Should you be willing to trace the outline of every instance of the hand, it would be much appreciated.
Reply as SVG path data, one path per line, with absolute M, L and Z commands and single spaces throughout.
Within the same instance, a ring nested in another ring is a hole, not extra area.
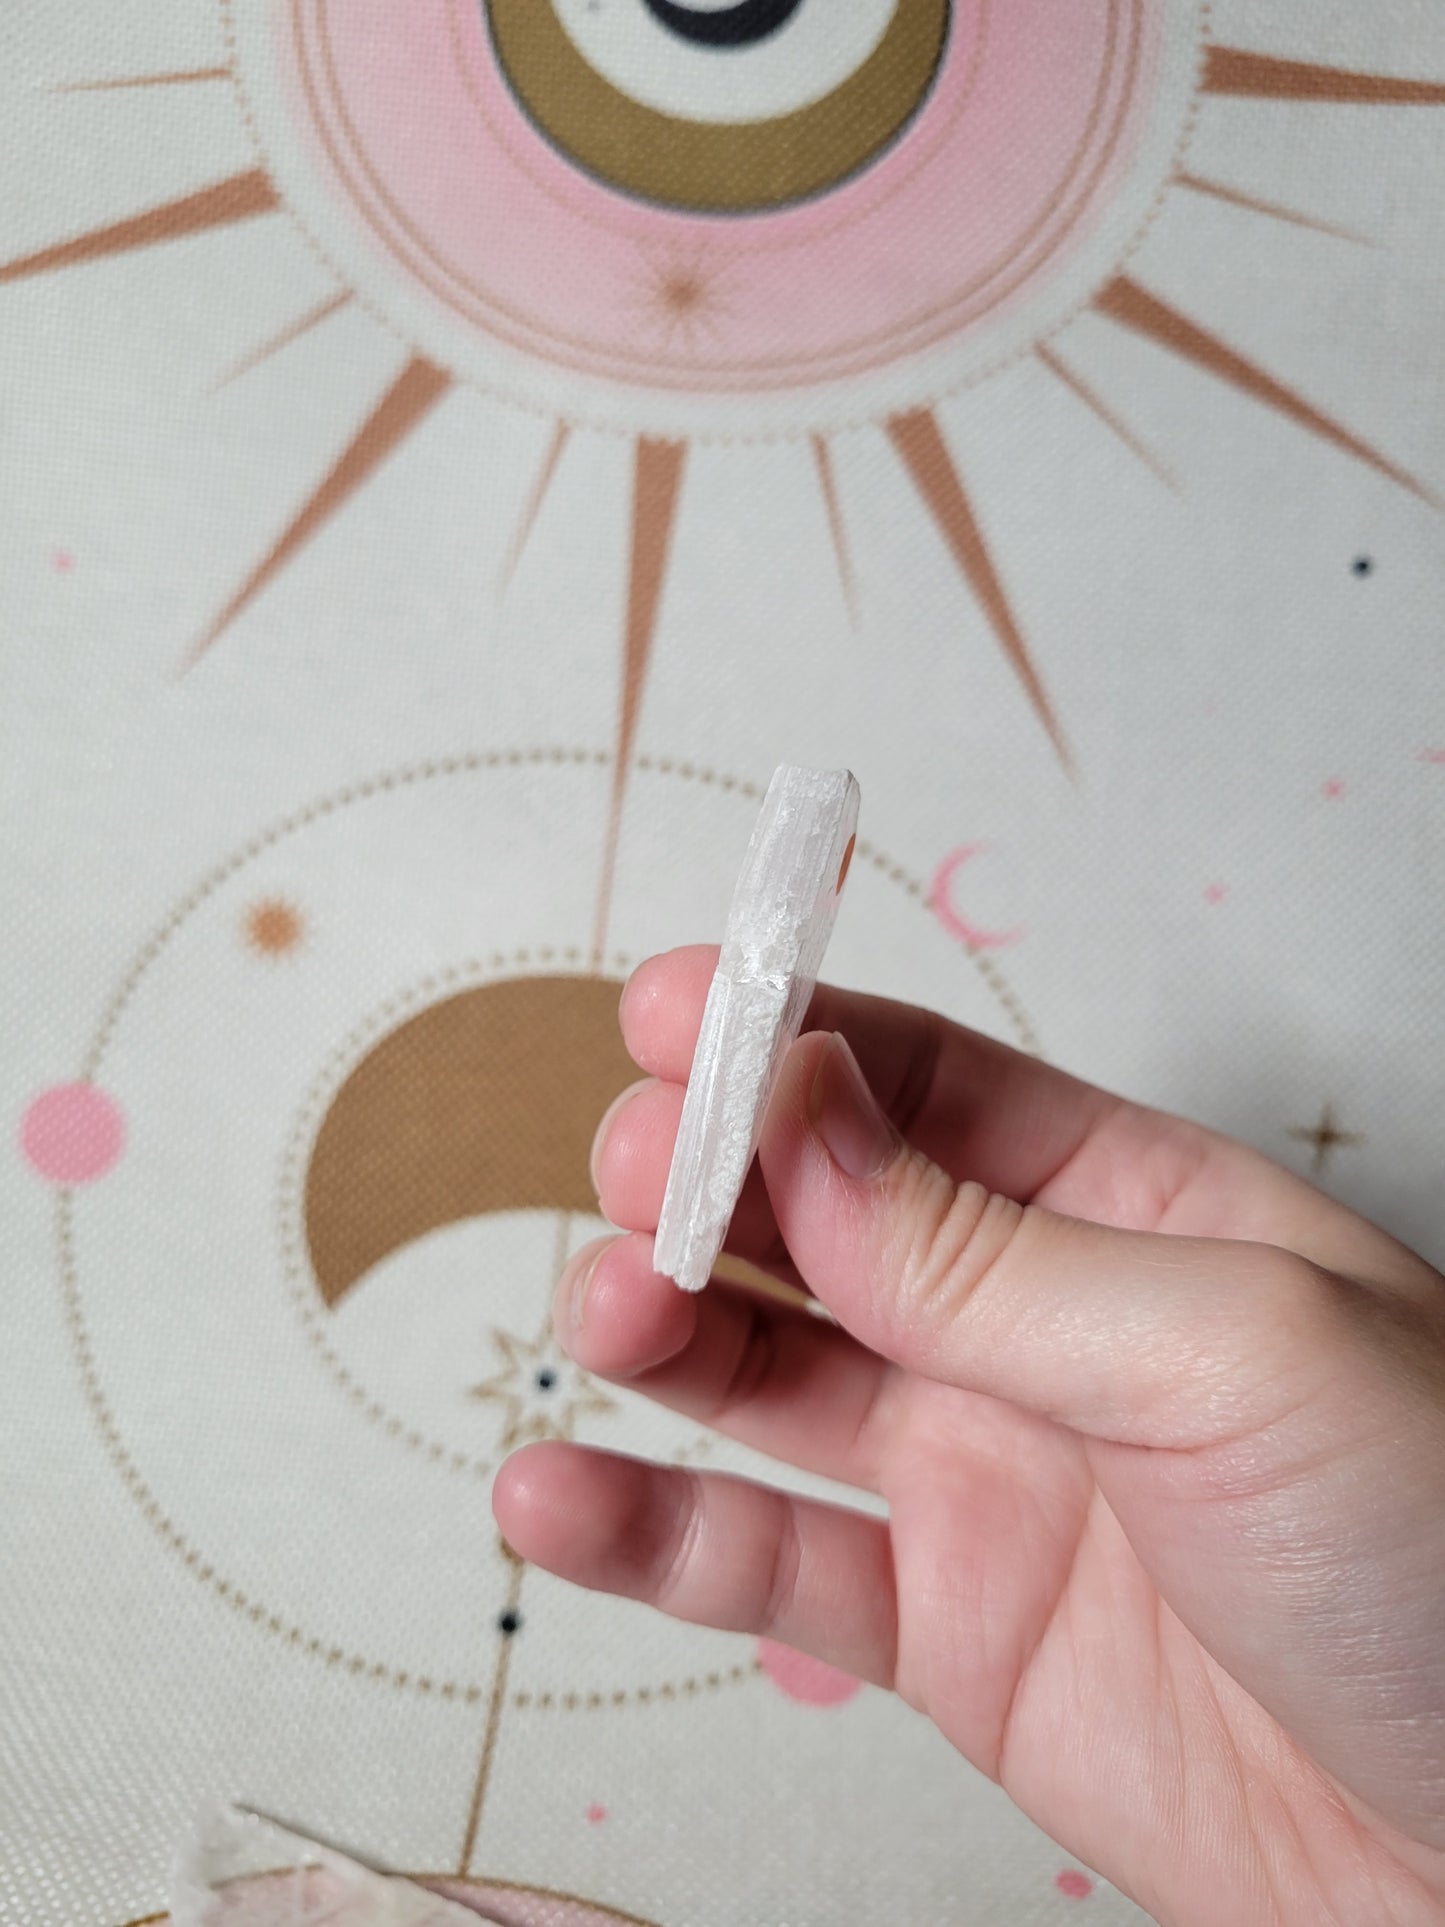
M 717 1281 L 693 1298 L 651 1272 L 652 1239 L 715 951 L 681 950 L 642 967 L 622 999 L 623 1034 L 650 1081 L 619 1099 L 601 1129 L 593 1161 L 605 1213 L 631 1233 L 580 1252 L 558 1286 L 557 1329 L 577 1362 L 784 1461 L 885 1497 L 887 1522 L 718 1475 L 656 1467 L 566 1444 L 532 1445 L 502 1467 L 493 1502 L 504 1535 L 522 1556 L 581 1584 L 644 1600 L 688 1621 L 772 1636 L 903 1695 L 1047 1831 L 1165 1922 L 1184 1927 L 1445 1922 L 1445 1281 L 1409 1250 L 1261 1156 L 1184 1122 L 1132 1105 L 917 1009 L 822 988 L 790 1058 L 730 1233 L 729 1250 L 813 1294 L 835 1321 Z

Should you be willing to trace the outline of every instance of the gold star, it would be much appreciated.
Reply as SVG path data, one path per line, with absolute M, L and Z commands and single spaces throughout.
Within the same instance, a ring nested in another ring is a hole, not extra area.
M 470 1396 L 503 1407 L 503 1431 L 500 1444 L 504 1451 L 531 1440 L 551 1438 L 571 1440 L 580 1416 L 608 1414 L 618 1409 L 616 1401 L 601 1391 L 592 1379 L 563 1354 L 555 1341 L 549 1321 L 535 1340 L 528 1342 L 496 1326 L 491 1330 L 491 1341 L 502 1362 L 495 1374 L 470 1389 Z
M 1287 1135 L 1296 1140 L 1314 1146 L 1314 1156 L 1311 1168 L 1314 1175 L 1323 1173 L 1333 1151 L 1339 1147 L 1357 1147 L 1365 1142 L 1363 1135 L 1342 1130 L 1337 1122 L 1332 1104 L 1325 1102 L 1318 1123 L 1311 1127 L 1290 1127 Z

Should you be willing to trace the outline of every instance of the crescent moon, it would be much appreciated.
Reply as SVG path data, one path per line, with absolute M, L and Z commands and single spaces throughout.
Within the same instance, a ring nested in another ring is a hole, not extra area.
M 951 887 L 955 876 L 967 863 L 988 849 L 987 843 L 978 842 L 961 846 L 945 857 L 936 870 L 930 890 L 930 907 L 944 928 L 972 951 L 999 949 L 1015 942 L 1025 934 L 1022 926 L 1000 931 L 990 931 L 982 928 L 963 916 L 952 902 Z
M 605 1106 L 638 1075 L 623 1046 L 616 1018 L 620 983 L 599 977 L 557 975 L 513 978 L 476 987 L 428 1007 L 385 1036 L 350 1073 L 327 1109 L 311 1152 L 304 1182 L 304 1226 L 312 1268 L 323 1301 L 331 1308 L 381 1259 L 441 1226 L 493 1212 L 534 1209 L 595 1213 L 598 1205 L 587 1165 L 592 1137 Z

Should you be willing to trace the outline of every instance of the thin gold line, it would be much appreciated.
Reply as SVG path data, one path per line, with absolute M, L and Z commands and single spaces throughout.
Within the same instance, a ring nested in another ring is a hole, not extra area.
M 829 445 L 825 436 L 815 433 L 810 438 L 846 607 L 851 621 L 856 628 L 857 621 L 856 583 L 845 526 L 843 521 Z
M 932 409 L 920 408 L 891 417 L 883 425 L 958 569 L 977 600 L 1005 656 L 1017 676 L 1067 775 L 1076 775 L 1070 750 L 1020 628 L 961 476 Z
M 1137 437 L 1087 382 L 1059 358 L 1056 352 L 1046 343 L 1039 343 L 1035 349 L 1038 357 L 1117 437 L 1140 460 L 1172 491 L 1179 493 L 1179 485 L 1176 479 Z
M 1233 205 L 1362 246 L 1375 247 L 1379 244 L 1369 237 L 1342 225 L 1331 223 L 1269 201 L 1242 193 L 1223 184 L 1185 171 L 1174 175 L 1174 184 Z
M 621 688 L 611 794 L 591 953 L 591 969 L 600 970 L 605 950 L 623 808 L 635 734 L 655 632 L 687 450 L 687 441 L 640 436 L 635 444 L 632 501 L 632 526 Z
M 1445 83 L 1338 68 L 1258 53 L 1251 50 L 1215 45 L 1208 48 L 1202 91 L 1207 94 L 1287 100 L 1378 105 L 1445 105 Z
M 353 300 L 353 293 L 349 290 L 342 291 L 315 307 L 234 363 L 213 382 L 210 392 L 215 392 L 300 337 Z
M 483 1743 L 470 1803 L 464 1839 L 457 1869 L 458 1878 L 467 1876 L 475 1846 L 498 1739 L 514 1636 L 499 1631 L 499 1648 L 495 1664 Z M 513 1563 L 512 1578 L 503 1612 L 513 1612 L 518 1608 L 526 1567 L 521 1561 Z
M 500 584 L 502 591 L 509 585 L 532 532 L 570 434 L 570 423 L 562 418 L 558 418 L 533 487 L 504 561 Z
M 1184 359 L 1369 466 L 1437 509 L 1443 506 L 1435 491 L 1318 409 L 1223 340 L 1125 274 L 1120 274 L 1095 295 L 1092 309 Z
M 419 353 L 414 353 L 298 512 L 188 653 L 181 667 L 182 675 L 195 666 L 227 627 L 251 601 L 400 444 L 452 386 L 454 377 Z
M 232 69 L 228 64 L 210 67 L 78 82 L 62 83 L 50 89 L 51 93 L 70 93 L 117 90 L 198 83 L 232 79 Z
M 283 204 L 265 170 L 257 166 L 172 201 L 0 264 L 0 282 L 14 280 L 153 245 L 278 211 Z
M 557 1223 L 554 1240 L 554 1252 L 552 1272 L 554 1280 L 559 1276 L 566 1262 L 571 1233 L 571 1224 L 572 1212 L 565 1210 L 557 1212 Z

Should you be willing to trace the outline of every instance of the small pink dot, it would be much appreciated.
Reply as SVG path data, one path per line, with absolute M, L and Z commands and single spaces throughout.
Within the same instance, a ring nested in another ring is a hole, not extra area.
M 61 549 L 54 552 L 52 558 L 53 567 L 58 572 L 67 573 L 74 567 L 74 556 L 67 550 Z
M 768 1639 L 759 1639 L 757 1647 L 758 1661 L 767 1677 L 788 1697 L 801 1703 L 821 1707 L 839 1705 L 851 1699 L 860 1689 L 861 1683 L 857 1679 L 810 1656 Z
M 608 1816 L 608 1811 L 605 1806 L 593 1802 L 586 1810 L 586 1818 L 589 1824 L 597 1825 L 605 1821 Z
M 1082 1899 L 1088 1897 L 1093 1889 L 1093 1883 L 1089 1876 L 1076 1869 L 1066 1869 L 1056 1874 L 1055 1885 L 1062 1894 L 1074 1899 Z
M 1223 883 L 1215 881 L 1207 885 L 1203 893 L 1205 901 L 1211 904 L 1217 904 L 1224 901 L 1227 894 L 1227 888 Z
M 28 1163 L 43 1178 L 57 1184 L 76 1184 L 95 1180 L 110 1170 L 120 1156 L 125 1136 L 124 1118 L 116 1102 L 107 1093 L 88 1083 L 78 1082 L 52 1087 L 35 1098 L 24 1113 L 20 1133 L 21 1150 Z
M 1344 795 L 1346 786 L 1342 779 L 1336 777 L 1326 780 L 1322 788 L 1323 795 L 1328 799 L 1334 800 Z
M 1419 760 L 1428 763 L 1445 765 L 1445 747 L 1424 747 L 1420 752 Z

